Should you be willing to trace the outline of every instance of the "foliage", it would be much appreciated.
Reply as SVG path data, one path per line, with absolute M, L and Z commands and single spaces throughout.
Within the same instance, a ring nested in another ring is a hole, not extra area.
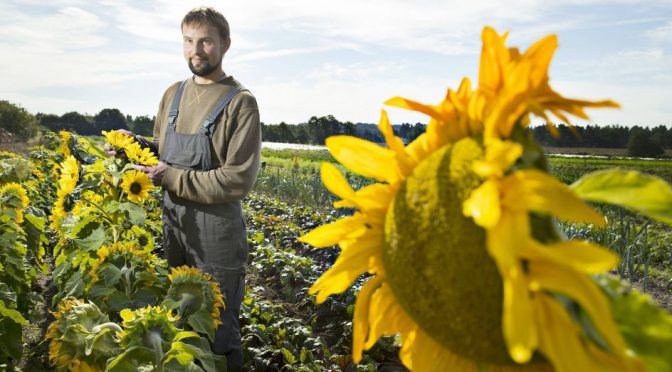
M 15 135 L 17 140 L 26 140 L 33 137 L 37 132 L 37 121 L 35 117 L 24 109 L 5 100 L 0 100 L 0 128 L 5 130 Z
M 661 143 L 652 139 L 652 136 L 648 133 L 642 130 L 632 131 L 627 146 L 629 156 L 638 157 L 657 157 L 663 154 L 664 150 Z

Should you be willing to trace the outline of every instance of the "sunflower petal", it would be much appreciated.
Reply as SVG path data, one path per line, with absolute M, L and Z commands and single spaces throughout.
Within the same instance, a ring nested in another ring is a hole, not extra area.
M 603 227 L 606 223 L 605 218 L 588 206 L 567 186 L 550 175 L 540 171 L 530 169 L 517 171 L 503 180 L 501 188 L 503 191 L 502 204 L 508 208 L 517 209 L 521 208 L 538 212 L 551 214 L 563 220 L 570 220 L 594 224 Z
M 529 274 L 530 282 L 537 284 L 543 289 L 554 292 L 562 293 L 578 303 L 587 313 L 592 321 L 613 350 L 621 355 L 625 349 L 624 341 L 612 320 L 609 304 L 604 294 L 588 275 L 582 275 L 573 270 L 564 269 L 556 265 L 543 262 L 534 261 L 529 264 Z
M 368 333 L 370 306 L 371 295 L 379 288 L 384 279 L 383 275 L 376 275 L 367 281 L 362 287 L 357 296 L 355 304 L 355 309 L 353 319 L 353 344 L 352 353 L 354 362 L 358 364 L 362 357 L 364 342 Z
M 438 118 L 442 118 L 442 113 L 436 106 L 428 105 L 397 96 L 389 99 L 384 102 L 384 104 L 390 106 L 394 106 L 419 112 L 423 113 L 431 117 Z
M 361 214 L 356 214 L 352 216 L 340 219 L 332 223 L 320 226 L 309 232 L 309 233 L 298 238 L 298 241 L 309 244 L 317 248 L 322 248 L 332 246 L 336 244 L 341 240 L 345 239 L 350 234 L 360 230 L 365 229 L 364 222 L 365 220 Z
M 334 165 L 328 162 L 323 162 L 321 166 L 321 178 L 324 185 L 328 190 L 340 198 L 345 200 L 349 200 L 353 198 L 355 193 L 345 177 L 343 175 Z
M 468 217 L 472 217 L 477 225 L 487 228 L 494 227 L 499 221 L 501 213 L 499 189 L 496 182 L 487 180 L 476 189 L 472 191 L 468 199 L 463 202 L 463 214 Z
M 513 360 L 521 364 L 528 362 L 537 346 L 537 331 L 526 279 L 519 264 L 516 264 L 504 269 L 502 274 L 504 289 L 503 314 L 502 318 L 503 334 L 506 341 L 509 353 Z
M 529 260 L 545 260 L 561 266 L 566 265 L 570 266 L 579 271 L 587 273 L 595 273 L 604 272 L 612 269 L 618 264 L 619 258 L 616 254 L 598 245 L 588 241 L 578 240 L 571 240 L 561 242 L 543 245 L 537 243 L 524 245 L 520 252 L 521 256 Z
M 327 138 L 326 145 L 334 158 L 352 171 L 365 177 L 370 177 L 382 182 L 394 183 L 399 180 L 401 176 L 394 151 L 382 147 L 372 142 L 350 136 L 339 135 Z
M 380 242 L 376 237 L 370 238 L 357 239 L 356 243 L 346 249 L 342 249 L 334 265 L 321 276 L 310 288 L 308 292 L 310 295 L 317 294 L 316 303 L 322 303 L 329 296 L 333 294 L 341 293 L 345 290 L 363 273 L 373 271 L 370 269 L 375 268 L 374 260 L 371 259 L 376 256 L 376 252 Z

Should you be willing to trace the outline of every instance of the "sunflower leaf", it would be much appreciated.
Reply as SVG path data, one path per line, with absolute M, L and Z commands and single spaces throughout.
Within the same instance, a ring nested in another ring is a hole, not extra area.
M 119 204 L 119 210 L 125 213 L 128 218 L 130 223 L 134 225 L 139 225 L 144 224 L 146 216 L 143 208 L 139 205 L 132 203 L 127 202 Z
M 209 312 L 204 309 L 200 309 L 200 310 L 188 316 L 187 323 L 192 327 L 194 331 L 200 332 L 206 334 L 210 340 L 214 340 L 214 336 L 215 332 L 214 322 L 212 316 Z
M 655 304 L 649 296 L 630 289 L 620 282 L 616 277 L 598 277 L 597 282 L 609 296 L 611 300 L 612 313 L 619 329 L 629 347 L 645 362 L 648 371 L 672 371 L 672 353 L 668 353 L 672 348 L 672 316 Z
M 635 171 L 629 171 L 618 169 L 599 171 L 585 175 L 570 186 L 577 195 L 586 200 L 594 202 L 601 202 L 618 205 L 630 209 L 667 224 L 672 224 L 672 187 L 660 178 Z

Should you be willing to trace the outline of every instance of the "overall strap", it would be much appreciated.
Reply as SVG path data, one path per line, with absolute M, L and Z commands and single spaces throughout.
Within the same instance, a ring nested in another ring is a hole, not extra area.
M 216 119 L 225 109 L 236 95 L 241 92 L 248 90 L 241 86 L 237 86 L 230 91 L 220 99 L 218 103 L 208 115 L 207 115 L 202 127 L 201 132 L 209 137 L 211 136 L 213 131 L 214 131 L 213 127 Z
M 186 79 L 180 84 L 174 97 L 172 102 L 168 117 L 168 124 L 170 129 L 171 127 L 174 132 L 175 128 L 176 119 L 179 112 L 179 105 L 181 98 L 183 92 L 186 84 L 190 79 Z

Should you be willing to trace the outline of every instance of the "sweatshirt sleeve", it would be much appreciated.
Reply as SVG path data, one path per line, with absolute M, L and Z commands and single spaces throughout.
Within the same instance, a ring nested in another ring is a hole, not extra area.
M 225 161 L 216 169 L 205 171 L 184 170 L 171 167 L 167 168 L 163 177 L 162 186 L 179 197 L 195 202 L 205 204 L 218 204 L 242 199 L 252 188 L 255 182 L 260 163 L 261 131 L 259 113 L 255 99 L 251 94 L 241 94 L 239 99 L 234 99 L 230 113 L 226 120 L 225 130 L 223 144 L 218 145 L 214 152 L 226 152 Z M 218 142 L 213 137 L 213 143 Z

